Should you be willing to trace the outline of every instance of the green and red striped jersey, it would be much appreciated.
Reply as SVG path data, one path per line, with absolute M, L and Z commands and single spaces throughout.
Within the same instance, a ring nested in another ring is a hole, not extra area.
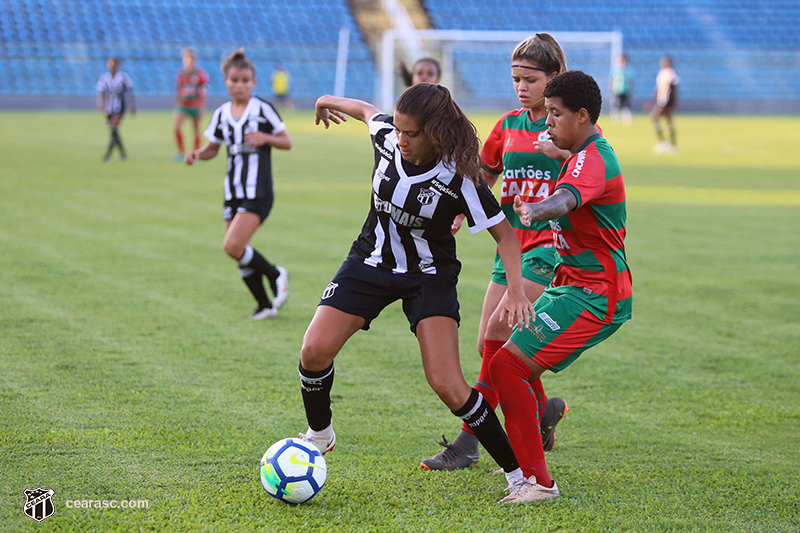
M 558 253 L 558 266 L 552 284 L 553 288 L 571 286 L 576 287 L 585 295 L 599 295 L 605 298 L 605 307 L 594 312 L 608 323 L 621 323 L 631 318 L 632 298 L 631 274 L 627 263 L 624 242 L 626 234 L 626 194 L 621 169 L 613 149 L 598 133 L 589 138 L 581 150 L 564 161 L 556 189 L 569 189 L 578 200 L 577 207 L 567 214 L 550 222 L 553 232 L 554 244 Z
M 539 152 L 534 145 L 535 141 L 548 139 L 545 117 L 532 122 L 527 108 L 520 108 L 507 113 L 500 118 L 485 141 L 481 153 L 482 166 L 485 171 L 502 177 L 501 188 L 501 208 L 518 235 L 523 253 L 537 247 L 545 247 L 552 248 L 552 233 L 547 222 L 532 222 L 530 227 L 523 226 L 513 208 L 514 195 L 519 194 L 526 203 L 538 202 L 548 197 L 553 192 L 562 160 L 552 159 Z

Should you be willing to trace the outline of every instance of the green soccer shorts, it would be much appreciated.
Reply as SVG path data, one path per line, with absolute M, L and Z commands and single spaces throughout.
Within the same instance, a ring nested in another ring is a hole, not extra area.
M 536 315 L 535 320 L 527 327 L 519 330 L 516 326 L 510 340 L 526 355 L 541 366 L 555 373 L 565 369 L 585 351 L 606 339 L 619 329 L 622 323 L 608 323 L 599 318 L 590 308 L 596 308 L 598 302 L 589 302 L 601 296 L 597 295 L 589 296 L 585 299 L 569 293 L 555 292 L 548 289 L 534 304 Z
M 522 255 L 522 272 L 523 278 L 545 286 L 549 285 L 554 276 L 556 261 L 556 252 L 554 248 L 546 248 L 540 247 L 531 249 Z M 507 281 L 504 267 L 498 253 L 496 256 L 491 281 L 503 285 L 507 285 Z

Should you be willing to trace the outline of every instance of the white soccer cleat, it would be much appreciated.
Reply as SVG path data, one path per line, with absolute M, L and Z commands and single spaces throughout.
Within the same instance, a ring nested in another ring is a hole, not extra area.
M 529 478 L 522 480 L 514 485 L 510 485 L 506 490 L 510 491 L 509 495 L 500 500 L 498 503 L 517 503 L 538 501 L 555 498 L 559 496 L 559 491 L 555 481 L 552 488 L 548 488 L 538 484 L 534 475 Z
M 273 304 L 276 309 L 281 308 L 285 303 L 289 295 L 289 290 L 288 286 L 289 274 L 285 267 L 278 266 L 277 268 L 279 275 L 276 281 L 277 292 L 274 296 L 273 300 Z
M 335 447 L 336 443 L 336 437 L 331 424 L 327 429 L 320 431 L 315 431 L 310 428 L 309 427 L 306 433 L 298 433 L 301 439 L 312 444 L 324 455 Z
M 277 310 L 274 306 L 270 308 L 257 308 L 254 312 L 249 318 L 251 320 L 260 320 L 265 319 L 272 318 L 277 316 Z
M 672 146 L 668 141 L 662 141 L 656 145 L 652 150 L 653 154 L 658 155 L 665 154 L 663 153 L 669 152 Z

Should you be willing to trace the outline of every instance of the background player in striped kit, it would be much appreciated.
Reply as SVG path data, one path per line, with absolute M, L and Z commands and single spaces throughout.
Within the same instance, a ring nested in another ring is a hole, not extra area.
M 546 370 L 558 372 L 566 368 L 584 351 L 606 339 L 631 317 L 632 299 L 631 275 L 627 263 L 624 241 L 626 233 L 626 198 L 622 173 L 613 149 L 598 133 L 595 126 L 602 104 L 601 91 L 592 77 L 580 71 L 570 71 L 555 77 L 545 88 L 548 130 L 555 145 L 572 153 L 564 164 L 554 194 L 539 203 L 526 203 L 518 194 L 514 200 L 514 208 L 524 225 L 536 221 L 550 221 L 559 258 L 555 276 L 543 295 L 535 302 L 536 314 L 533 322 L 525 328 L 516 328 L 510 339 L 491 360 L 490 371 L 504 413 L 506 429 L 526 478 L 502 501 L 511 502 L 533 501 L 558 497 L 559 491 L 547 468 L 535 415 L 539 407 L 537 398 L 544 395 L 540 376 Z
M 237 50 L 222 65 L 226 85 L 233 99 L 215 110 L 205 134 L 209 142 L 204 148 L 186 153 L 186 163 L 191 165 L 197 160 L 207 160 L 216 156 L 223 142 L 228 145 L 228 162 L 224 185 L 224 217 L 226 230 L 223 246 L 226 253 L 238 262 L 240 275 L 258 303 L 250 318 L 255 320 L 274 317 L 288 297 L 288 273 L 285 268 L 275 266 L 250 245 L 253 234 L 268 216 L 274 201 L 271 164 L 271 147 L 287 150 L 291 148 L 292 142 L 285 125 L 273 107 L 267 102 L 250 94 L 256 82 L 254 65 L 245 55 L 243 50 Z M 274 298 L 270 301 L 261 276 L 267 276 Z
M 504 301 L 503 316 L 509 323 L 525 324 L 532 308 L 522 289 L 519 241 L 490 190 L 478 178 L 480 145 L 474 127 L 453 100 L 447 88 L 425 83 L 409 87 L 397 101 L 394 117 L 382 114 L 378 108 L 366 102 L 323 95 L 316 103 L 317 123 L 341 123 L 348 115 L 368 124 L 374 151 L 375 165 L 372 176 L 372 200 L 369 215 L 345 262 L 328 285 L 303 340 L 300 369 L 302 393 L 309 429 L 301 436 L 325 453 L 335 446 L 330 397 L 334 376 L 333 361 L 348 339 L 360 329 L 367 329 L 385 306 L 402 299 L 404 311 L 419 342 L 423 365 L 428 383 L 453 413 L 466 421 L 492 457 L 503 467 L 511 486 L 523 480 L 507 438 L 494 411 L 481 394 L 466 383 L 459 363 L 457 277 L 461 267 L 455 255 L 455 240 L 449 228 L 456 214 L 464 212 L 473 233 L 487 228 L 497 242 L 508 271 L 509 297 Z
M 519 194 L 528 202 L 538 202 L 549 196 L 555 186 L 562 160 L 570 156 L 569 151 L 559 149 L 548 139 L 543 94 L 545 84 L 567 68 L 565 55 L 557 41 L 549 34 L 541 33 L 524 40 L 516 46 L 511 59 L 511 74 L 515 90 L 522 107 L 504 114 L 494 126 L 481 151 L 482 174 L 490 188 L 501 178 L 501 206 L 521 242 L 523 283 L 526 295 L 532 302 L 538 298 L 553 278 L 556 258 L 551 229 L 546 221 L 536 223 L 529 227 L 523 226 L 513 209 L 514 196 Z M 481 370 L 475 386 L 493 407 L 497 407 L 497 398 L 488 370 L 491 359 L 509 338 L 513 330 L 500 319 L 507 287 L 506 275 L 500 256 L 496 255 L 492 277 L 487 288 L 479 328 L 478 351 L 482 356 Z M 439 444 L 446 448 L 436 455 L 421 462 L 422 467 L 431 470 L 449 470 L 467 467 L 477 463 L 479 458 L 478 440 L 464 423 L 461 431 L 451 444 L 444 438 Z M 542 437 L 546 449 L 551 449 L 555 439 L 555 426 L 568 409 L 564 399 L 543 397 L 538 417 L 542 422 Z M 459 229 L 462 217 L 454 221 L 454 232 Z
M 193 145 L 195 150 L 200 149 L 200 121 L 205 111 L 207 89 L 209 78 L 207 72 L 196 65 L 197 56 L 195 50 L 191 48 L 184 48 L 182 52 L 183 67 L 179 70 L 176 77 L 177 85 L 177 91 L 174 130 L 178 152 L 175 158 L 175 162 L 184 162 L 185 158 L 184 142 L 181 130 L 183 122 L 187 117 L 191 120 L 193 131 Z
M 673 62 L 671 56 L 665 55 L 660 60 L 660 69 L 656 79 L 656 87 L 651 98 L 645 105 L 645 109 L 651 104 L 650 117 L 659 142 L 653 149 L 653 153 L 659 155 L 664 153 L 677 154 L 679 150 L 677 145 L 675 128 L 673 118 L 678 102 L 678 88 L 679 78 L 673 67 Z M 665 140 L 660 121 L 662 117 L 666 120 L 669 132 L 670 140 Z
M 97 107 L 106 117 L 106 122 L 110 131 L 110 138 L 107 150 L 103 158 L 106 162 L 110 160 L 114 147 L 118 146 L 122 161 L 127 159 L 127 153 L 121 141 L 119 134 L 119 127 L 128 106 L 132 115 L 136 113 L 135 99 L 133 93 L 133 82 L 128 74 L 119 70 L 121 59 L 114 57 L 109 57 L 107 61 L 108 72 L 100 76 L 97 85 Z

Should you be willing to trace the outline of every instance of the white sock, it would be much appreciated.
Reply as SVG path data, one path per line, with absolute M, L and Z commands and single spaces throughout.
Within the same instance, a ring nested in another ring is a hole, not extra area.
M 513 471 L 505 473 L 505 475 L 509 484 L 509 487 L 512 487 L 520 483 L 525 479 L 523 474 L 521 468 L 518 468 Z
M 333 436 L 334 432 L 333 433 L 332 421 L 329 426 L 323 430 L 319 431 L 315 431 L 309 427 L 306 433 L 309 437 L 321 439 L 328 439 Z

